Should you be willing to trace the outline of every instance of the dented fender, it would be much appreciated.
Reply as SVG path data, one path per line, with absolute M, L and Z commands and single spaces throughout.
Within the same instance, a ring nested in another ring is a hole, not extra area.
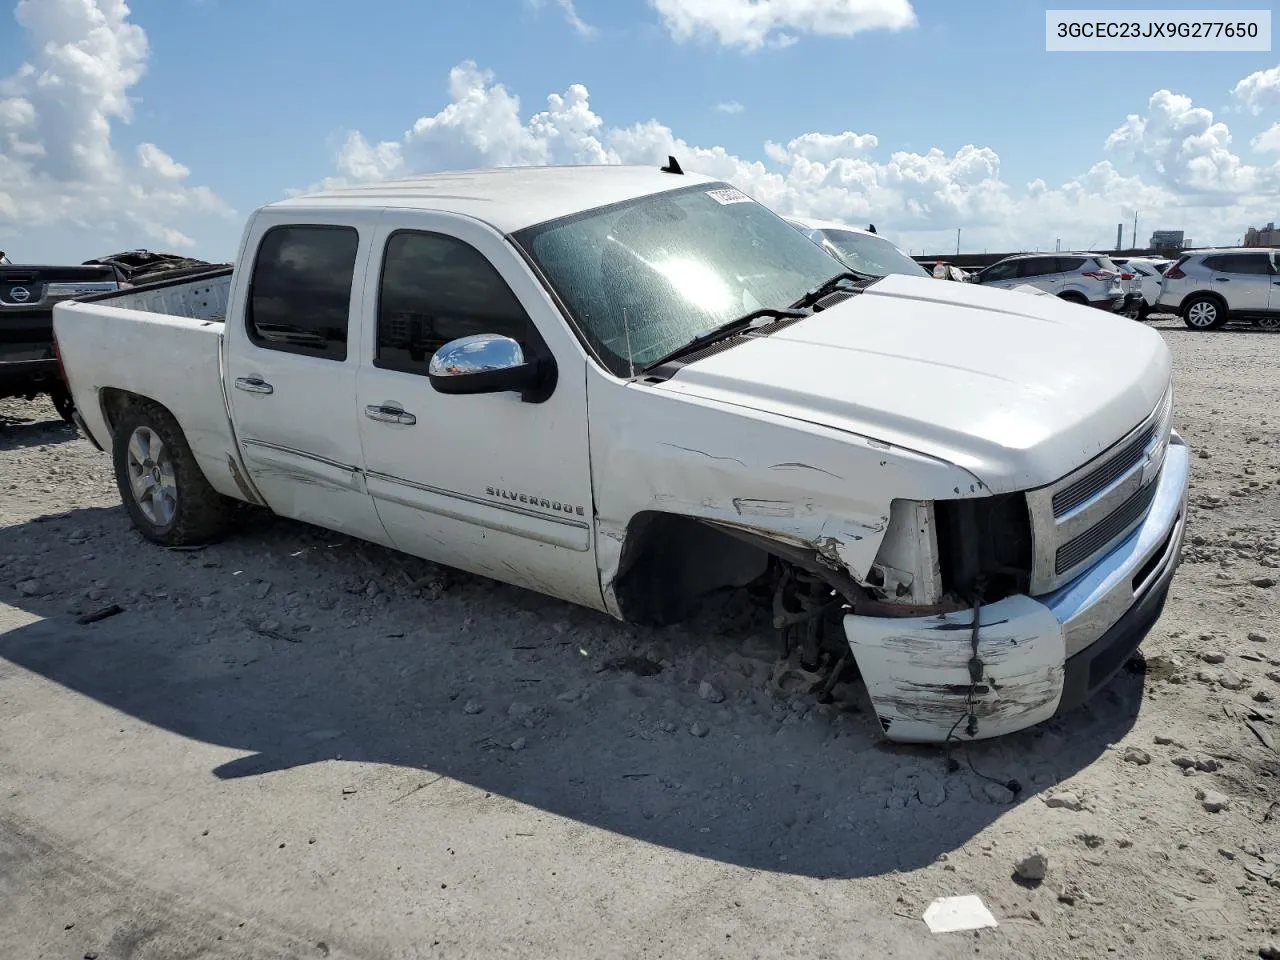
M 858 582 L 864 582 L 889 527 L 894 499 L 928 500 L 987 494 L 980 481 L 964 470 L 935 457 L 822 425 L 665 390 L 663 385 L 638 381 L 618 382 L 591 373 L 587 380 L 592 421 L 618 424 L 620 428 L 591 432 L 591 454 L 597 557 L 606 610 L 621 618 L 614 590 L 633 518 L 652 511 L 709 521 L 811 551 Z

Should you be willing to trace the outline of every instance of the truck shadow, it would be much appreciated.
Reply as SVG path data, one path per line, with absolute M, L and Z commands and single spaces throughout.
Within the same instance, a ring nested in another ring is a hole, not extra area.
M 78 435 L 75 428 L 53 413 L 49 419 L 39 419 L 13 411 L 0 410 L 0 452 L 65 442 L 76 439 Z M 38 412 L 42 414 L 45 408 L 40 407 Z
M 6 593 L 4 599 L 46 619 L 0 634 L 0 656 L 65 687 L 176 735 L 247 752 L 212 772 L 220 778 L 246 777 L 333 760 L 390 764 L 454 778 L 560 816 L 651 843 L 731 864 L 810 877 L 859 877 L 921 867 L 962 846 L 1011 808 L 1086 767 L 1129 730 L 1142 698 L 1142 678 L 1123 673 L 1096 700 L 1074 715 L 999 741 L 944 750 L 889 746 L 868 715 L 818 708 L 808 697 L 776 702 L 764 690 L 770 664 L 743 653 L 742 616 L 720 609 L 676 629 L 643 631 L 538 595 L 449 571 L 290 522 L 267 523 L 200 552 L 170 553 L 139 541 L 120 509 L 95 507 L 6 528 L 0 556 L 0 589 L 31 573 L 67 577 L 54 599 L 39 582 Z M 89 610 L 115 600 L 125 611 L 91 625 L 77 624 L 65 601 L 93 589 Z M 707 677 L 728 694 L 724 702 L 707 702 L 697 691 Z M 63 551 L 79 559 L 79 567 L 59 562 Z

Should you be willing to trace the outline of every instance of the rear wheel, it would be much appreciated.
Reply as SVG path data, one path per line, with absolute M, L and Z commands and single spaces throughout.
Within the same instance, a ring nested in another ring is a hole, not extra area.
M 211 487 L 197 464 L 180 427 L 169 412 L 157 404 L 140 400 L 126 408 L 117 422 L 113 435 L 113 459 L 118 489 L 133 523 L 147 540 L 166 546 L 180 546 L 207 542 L 225 532 L 234 516 L 235 501 L 221 495 Z
M 60 417 L 69 424 L 74 423 L 72 416 L 75 411 L 74 401 L 66 387 L 60 384 L 50 391 L 50 397 L 53 404 Z
M 1186 326 L 1197 331 L 1205 331 L 1219 328 L 1226 322 L 1227 313 L 1222 302 L 1215 297 L 1209 296 L 1199 296 L 1191 299 L 1183 306 L 1182 317 Z

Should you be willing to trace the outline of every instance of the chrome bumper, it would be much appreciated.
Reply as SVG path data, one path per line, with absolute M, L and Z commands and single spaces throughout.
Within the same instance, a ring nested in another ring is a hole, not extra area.
M 1072 706 L 1107 682 L 1149 630 L 1158 617 L 1179 559 L 1184 535 L 1190 459 L 1185 443 L 1173 432 L 1151 506 L 1140 526 L 1076 580 L 1049 594 L 1035 598 L 1019 594 L 980 608 L 978 657 L 982 662 L 982 680 L 972 685 L 969 675 L 972 611 L 920 618 L 883 618 L 849 615 L 843 627 L 884 733 L 889 740 L 939 743 L 951 739 L 989 739 L 1033 726 Z M 972 713 L 977 727 L 970 734 L 968 716 Z

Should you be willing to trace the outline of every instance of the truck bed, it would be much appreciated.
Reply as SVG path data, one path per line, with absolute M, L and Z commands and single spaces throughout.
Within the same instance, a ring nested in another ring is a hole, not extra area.
M 144 286 L 57 305 L 54 310 L 54 331 L 64 366 L 71 374 L 70 388 L 77 408 L 92 439 L 107 452 L 113 447 L 107 413 L 114 390 L 149 398 L 167 408 L 177 420 L 211 485 L 226 495 L 243 499 L 232 466 L 239 461 L 226 404 L 221 371 L 222 326 L 231 280 L 231 269 Z

